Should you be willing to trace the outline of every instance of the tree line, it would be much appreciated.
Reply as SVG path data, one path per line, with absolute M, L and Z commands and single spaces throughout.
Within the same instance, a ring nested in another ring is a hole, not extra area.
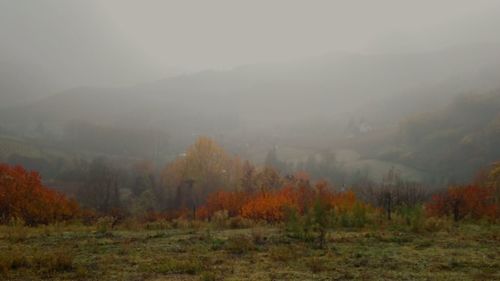
M 209 138 L 201 137 L 184 153 L 160 170 L 156 169 L 152 162 L 144 161 L 138 162 L 129 170 L 111 165 L 106 159 L 98 158 L 89 163 L 82 161 L 75 164 L 76 169 L 68 170 L 63 177 L 66 196 L 43 185 L 40 176 L 35 172 L 29 172 L 20 166 L 0 165 L 0 222 L 8 224 L 9 220 L 20 218 L 30 225 L 51 223 L 59 220 L 82 219 L 91 221 L 100 216 L 111 216 L 118 219 L 132 216 L 144 220 L 167 219 L 182 217 L 189 219 L 209 220 L 222 213 L 229 217 L 236 217 L 273 223 L 305 219 L 313 213 L 317 221 L 334 219 L 339 223 L 348 226 L 363 226 L 371 217 L 391 221 L 395 215 L 410 220 L 416 216 L 447 216 L 457 221 L 465 219 L 485 219 L 497 223 L 499 216 L 500 164 L 496 164 L 481 173 L 471 184 L 464 186 L 452 186 L 444 190 L 436 191 L 415 182 L 405 181 L 396 169 L 391 169 L 380 183 L 365 181 L 348 188 L 339 188 L 324 180 L 313 181 L 305 171 L 283 174 L 269 165 L 259 167 L 228 153 Z

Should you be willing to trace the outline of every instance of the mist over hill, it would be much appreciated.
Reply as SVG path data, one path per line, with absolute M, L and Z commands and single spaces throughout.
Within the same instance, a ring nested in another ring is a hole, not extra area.
M 451 107 L 463 96 L 483 96 L 500 90 L 500 43 L 495 35 L 500 23 L 495 4 L 482 2 L 473 7 L 460 3 L 451 11 L 447 5 L 435 4 L 435 11 L 413 3 L 415 12 L 422 11 L 428 16 L 425 24 L 408 11 L 400 9 L 401 15 L 386 13 L 385 7 L 399 7 L 397 3 L 372 5 L 374 13 L 365 14 L 354 5 L 339 5 L 347 11 L 363 13 L 366 18 L 354 22 L 333 8 L 339 3 L 323 4 L 336 18 L 314 6 L 292 6 L 283 19 L 296 29 L 296 34 L 272 20 L 272 12 L 280 7 L 270 5 L 257 25 L 268 26 L 242 35 L 224 20 L 229 20 L 241 30 L 248 30 L 247 16 L 241 8 L 227 4 L 240 18 L 217 9 L 217 4 L 205 6 L 207 13 L 220 16 L 212 18 L 194 11 L 189 5 L 179 4 L 174 11 L 189 12 L 190 17 L 180 17 L 164 3 L 155 3 L 150 6 L 128 3 L 88 1 L 81 3 L 51 0 L 45 3 L 0 2 L 0 135 L 5 142 L 1 160 L 32 158 L 57 162 L 60 156 L 66 160 L 77 157 L 92 158 L 100 155 L 128 159 L 152 159 L 162 165 L 178 156 L 199 136 L 210 136 L 230 151 L 258 163 L 265 163 L 267 153 L 275 149 L 284 171 L 291 171 L 311 159 L 334 153 L 338 162 L 353 173 L 366 168 L 374 171 L 372 177 L 377 178 L 392 166 L 401 167 L 409 177 L 434 181 L 436 177 L 447 180 L 465 180 L 475 169 L 494 159 L 486 156 L 493 146 L 483 151 L 477 143 L 463 167 L 453 169 L 453 159 L 431 148 L 436 136 L 457 125 L 448 124 L 434 132 L 423 130 L 419 142 L 402 141 L 401 131 L 407 131 L 407 120 Z M 497 142 L 472 128 L 487 127 L 495 117 L 480 118 L 470 114 L 474 126 L 442 140 L 442 145 L 453 150 L 453 154 L 463 154 L 462 138 L 470 139 L 471 134 L 485 141 Z M 295 13 L 313 14 L 324 21 L 302 20 L 297 27 Z M 272 30 L 282 30 L 282 41 L 276 39 Z M 399 29 L 391 29 L 395 20 L 400 24 Z M 324 31 L 322 36 L 309 30 Z
M 174 67 L 161 69 L 149 58 L 120 32 L 113 22 L 102 13 L 97 4 L 92 1 L 73 2 L 49 0 L 43 3 L 35 1 L 24 2 L 20 1 L 0 1 L 0 80 L 0 108 L 21 102 L 37 100 L 71 88 L 83 86 L 108 86 L 131 85 L 139 82 L 157 79 L 179 73 Z
M 494 147 L 469 150 L 470 157 L 456 166 L 456 159 L 433 150 L 435 137 L 425 138 L 424 134 L 434 135 L 449 132 L 454 125 L 445 125 L 436 132 L 424 130 L 414 136 L 402 137 L 389 132 L 401 130 L 408 132 L 406 118 L 427 112 L 438 112 L 462 96 L 481 95 L 499 89 L 500 57 L 496 56 L 497 45 L 459 46 L 437 52 L 425 53 L 362 55 L 331 55 L 280 64 L 248 65 L 224 71 L 206 71 L 128 87 L 114 88 L 81 87 L 0 111 L 2 131 L 21 137 L 43 140 L 50 147 L 74 152 L 81 151 L 114 156 L 156 159 L 162 162 L 179 154 L 200 135 L 212 136 L 233 152 L 260 163 L 264 161 L 265 154 L 274 146 L 280 146 L 279 155 L 281 161 L 297 164 L 311 155 L 326 150 L 354 149 L 360 156 L 359 161 L 342 163 L 351 172 L 362 169 L 379 170 L 371 176 L 376 178 L 392 165 L 398 165 L 404 170 L 421 172 L 409 172 L 408 176 L 423 180 L 466 180 L 480 167 L 495 159 Z M 464 155 L 463 139 L 481 135 L 482 142 L 494 140 L 476 130 L 491 123 L 496 118 L 493 113 L 500 110 L 500 104 L 484 102 L 477 105 L 493 115 L 481 119 L 478 114 L 467 115 L 473 125 L 449 138 L 440 138 L 441 144 L 453 150 L 452 155 Z M 382 139 L 371 141 L 376 134 L 382 134 Z M 451 114 L 459 116 L 459 109 L 454 109 Z M 361 146 L 342 145 L 347 141 Z M 401 138 L 406 140 L 398 143 L 393 141 Z M 420 135 L 420 141 L 412 140 Z M 479 109 L 477 113 L 486 113 Z M 354 136 L 354 142 L 348 140 Z
M 368 118 L 373 126 L 382 127 L 395 124 L 408 115 L 443 106 L 451 101 L 454 96 L 475 92 L 482 93 L 499 87 L 496 77 L 500 72 L 500 57 L 496 56 L 498 45 L 475 45 L 458 47 L 431 53 L 325 56 L 283 64 L 249 65 L 226 71 L 206 71 L 128 87 L 116 88 L 102 88 L 84 87 L 72 89 L 44 99 L 0 112 L 4 126 L 14 128 L 21 133 L 28 133 L 41 122 L 58 136 L 71 120 L 124 128 L 153 128 L 184 137 L 203 134 L 237 136 L 243 132 L 260 130 L 287 135 L 297 131 L 306 135 L 307 130 L 330 131 L 332 137 L 339 137 L 350 118 Z M 301 127 L 301 122 L 315 122 L 313 126 Z

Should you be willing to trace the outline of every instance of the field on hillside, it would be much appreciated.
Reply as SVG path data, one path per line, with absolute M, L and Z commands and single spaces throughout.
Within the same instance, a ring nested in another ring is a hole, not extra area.
M 219 225 L 197 222 L 178 221 L 174 222 L 159 222 L 143 225 L 132 223 L 120 225 L 112 229 L 104 223 L 93 226 L 71 225 L 56 225 L 33 228 L 18 226 L 0 226 L 0 279 L 5 280 L 238 280 L 465 280 L 500 280 L 500 225 L 461 224 L 457 226 L 449 224 L 436 230 L 425 229 L 418 233 L 390 226 L 377 228 L 349 229 L 335 229 L 328 232 L 326 245 L 322 250 L 313 243 L 295 239 L 286 234 L 281 226 L 259 225 L 243 226 Z
M 42 156 L 42 152 L 34 146 L 22 141 L 22 140 L 14 138 L 2 136 L 0 134 L 0 159 L 7 159 L 9 155 L 16 154 L 23 155 L 23 156 L 36 158 Z

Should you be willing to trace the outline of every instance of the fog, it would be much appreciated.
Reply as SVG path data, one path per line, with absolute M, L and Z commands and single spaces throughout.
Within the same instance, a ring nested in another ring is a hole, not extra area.
M 233 67 L 237 65 L 290 60 L 335 52 L 418 51 L 440 48 L 468 40 L 463 36 L 472 37 L 477 30 L 467 30 L 472 23 L 476 25 L 489 24 L 485 17 L 497 18 L 499 5 L 493 1 L 478 1 L 473 3 L 466 1 L 384 1 L 316 1 L 312 3 L 304 1 L 213 1 L 202 3 L 194 1 L 147 1 L 146 4 L 133 1 L 108 1 L 99 5 L 121 32 L 130 38 L 146 51 L 164 63 L 195 68 Z M 482 34 L 490 37 L 495 36 L 495 29 L 490 27 L 489 34 Z M 460 28 L 462 34 L 456 34 L 455 28 Z
M 436 50 L 459 44 L 498 41 L 497 29 L 500 4 L 496 1 L 386 1 L 316 1 L 312 3 L 304 1 L 167 1 L 152 0 L 146 1 L 66 1 L 62 0 L 36 1 L 17 1 L 1 0 L 0 5 L 0 60 L 35 69 L 59 90 L 79 86 L 131 85 L 138 82 L 151 81 L 180 73 L 211 69 L 225 69 L 250 64 L 288 61 L 334 53 L 413 52 Z
M 98 156 L 151 160 L 162 165 L 178 156 L 200 135 L 210 136 L 231 152 L 261 164 L 271 149 L 276 149 L 284 170 L 299 169 L 304 162 L 332 151 L 349 172 L 371 169 L 376 177 L 392 166 L 400 167 L 409 177 L 430 180 L 461 180 L 467 178 L 473 170 L 495 157 L 476 154 L 468 167 L 453 167 L 453 172 L 441 175 L 456 159 L 436 159 L 436 167 L 428 168 L 421 153 L 436 154 L 427 144 L 414 143 L 414 133 L 435 145 L 452 143 L 459 145 L 473 138 L 479 148 L 485 143 L 497 143 L 489 139 L 483 142 L 484 133 L 476 130 L 493 122 L 499 109 L 496 102 L 488 102 L 488 109 L 473 107 L 485 118 L 470 117 L 478 122 L 463 126 L 458 134 L 449 122 L 462 107 L 464 96 L 495 95 L 500 87 L 500 2 L 481 0 L 404 1 L 396 0 L 365 1 L 130 1 L 0 0 L 0 135 L 3 140 L 0 161 L 13 162 L 34 158 L 50 162 L 56 159 L 91 158 Z M 440 123 L 439 129 L 428 125 Z

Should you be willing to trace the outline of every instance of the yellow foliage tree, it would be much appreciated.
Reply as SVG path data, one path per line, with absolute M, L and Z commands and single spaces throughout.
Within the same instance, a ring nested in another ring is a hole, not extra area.
M 205 199 L 207 195 L 218 190 L 239 189 L 241 174 L 242 172 L 240 159 L 232 156 L 227 153 L 211 139 L 206 137 L 200 137 L 186 152 L 166 167 L 162 174 L 162 181 L 167 189 L 167 194 L 173 202 L 174 207 L 179 207 L 190 208 L 198 205 Z

